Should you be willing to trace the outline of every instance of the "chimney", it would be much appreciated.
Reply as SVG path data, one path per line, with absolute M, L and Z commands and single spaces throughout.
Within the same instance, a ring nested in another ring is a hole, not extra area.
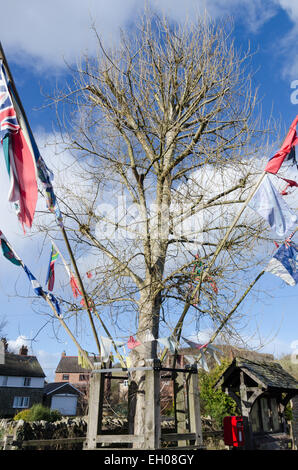
M 24 345 L 23 344 L 19 351 L 19 355 L 26 356 L 27 356 L 28 352 L 28 347 Z
M 66 353 L 64 350 L 61 355 L 61 357 L 66 357 Z

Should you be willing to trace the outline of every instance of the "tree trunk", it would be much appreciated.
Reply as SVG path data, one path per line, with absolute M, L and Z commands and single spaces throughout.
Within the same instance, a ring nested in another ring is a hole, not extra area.
M 146 341 L 151 334 L 154 338 L 158 338 L 159 328 L 159 319 L 161 300 L 161 296 L 159 292 L 153 299 L 152 293 L 153 283 L 150 283 L 148 288 L 141 293 L 139 305 L 139 325 L 137 337 L 142 344 L 136 348 L 131 353 L 131 361 L 133 367 L 147 367 L 152 365 L 152 360 L 157 359 L 157 346 L 156 341 Z M 154 395 L 152 391 L 152 397 L 146 397 L 146 370 L 140 370 L 131 372 L 129 395 L 129 432 L 138 435 L 143 435 L 148 433 L 148 429 L 146 417 L 148 418 L 148 402 L 153 405 Z M 136 444 L 136 447 L 144 448 L 144 444 Z M 155 379 L 155 385 L 157 388 L 156 377 Z M 152 390 L 149 386 L 148 390 Z

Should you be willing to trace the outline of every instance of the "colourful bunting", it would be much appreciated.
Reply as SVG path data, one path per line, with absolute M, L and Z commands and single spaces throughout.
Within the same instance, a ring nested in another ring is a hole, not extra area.
M 48 269 L 46 280 L 46 284 L 47 284 L 49 290 L 52 291 L 54 286 L 55 278 L 54 265 L 59 256 L 59 254 L 58 252 L 52 244 L 50 259 Z
M 127 344 L 128 349 L 134 349 L 136 347 L 141 345 L 141 343 L 140 342 L 135 340 L 133 337 L 134 336 L 130 336 L 128 341 Z
M 90 369 L 90 366 L 88 362 L 85 358 L 85 357 L 79 349 L 78 352 L 78 365 L 85 369 Z M 88 355 L 86 351 L 83 351 L 86 353 L 87 357 Z
M 100 347 L 101 359 L 103 363 L 105 363 L 109 361 L 112 345 L 112 340 L 109 338 L 107 338 L 100 336 Z
M 277 251 L 273 257 L 269 262 L 265 270 L 267 272 L 269 272 L 279 277 L 285 281 L 288 285 L 293 286 L 298 283 L 298 246 L 293 243 L 283 243 Z
M 30 228 L 32 226 L 38 195 L 37 177 L 39 178 L 44 187 L 47 201 L 47 207 L 56 214 L 57 223 L 62 226 L 62 217 L 56 199 L 51 182 L 53 178 L 52 172 L 48 169 L 39 152 L 37 145 L 24 115 L 20 104 L 6 75 L 4 66 L 2 60 L 0 64 L 1 69 L 0 84 L 0 124 L 1 130 L 7 131 L 2 140 L 5 161 L 10 181 L 10 188 L 8 197 L 9 201 L 14 203 L 19 219 L 25 232 L 25 225 Z
M 22 263 L 20 259 L 18 257 L 9 246 L 7 239 L 5 237 L 1 231 L 0 232 L 0 240 L 2 252 L 5 257 L 11 262 L 16 265 L 20 266 Z
M 251 200 L 248 205 L 262 217 L 264 218 L 271 228 L 280 237 L 284 237 L 288 231 L 292 228 L 297 220 L 297 216 L 295 214 L 286 203 L 277 191 L 268 176 L 266 176 Z
M 297 115 L 292 123 L 289 130 L 284 142 L 280 150 L 270 159 L 265 168 L 265 171 L 274 174 L 278 172 L 282 164 L 286 160 L 293 160 L 296 164 L 295 153 L 295 146 L 298 142 L 297 134 L 296 132 L 296 128 L 298 121 L 298 117 Z

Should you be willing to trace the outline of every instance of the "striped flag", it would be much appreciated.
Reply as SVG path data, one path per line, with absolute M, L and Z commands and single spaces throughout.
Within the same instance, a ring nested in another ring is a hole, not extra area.
M 46 284 L 47 284 L 49 290 L 52 291 L 54 286 L 55 278 L 54 265 L 56 261 L 59 256 L 59 253 L 52 244 L 50 259 L 48 269 L 46 280 Z

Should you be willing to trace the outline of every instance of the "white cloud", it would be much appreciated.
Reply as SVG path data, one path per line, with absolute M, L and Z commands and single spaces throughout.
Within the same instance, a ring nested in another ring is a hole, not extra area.
M 59 352 L 50 353 L 44 350 L 39 350 L 36 352 L 30 350 L 31 342 L 27 337 L 23 335 L 19 335 L 15 340 L 8 340 L 8 350 L 13 353 L 18 354 L 20 349 L 23 345 L 28 347 L 28 354 L 36 356 L 46 376 L 47 382 L 54 381 L 55 370 L 61 357 L 61 353 Z
M 8 340 L 8 347 L 9 351 L 14 353 L 17 354 L 18 354 L 20 349 L 23 345 L 28 347 L 29 349 L 30 345 L 30 341 L 26 336 L 20 335 L 14 340 Z
M 99 34 L 111 43 L 117 39 L 119 34 L 119 28 L 132 18 L 137 2 L 136 0 L 113 0 L 113 2 L 107 2 L 103 0 L 87 0 L 83 2 L 79 0 L 53 0 L 49 2 L 41 2 L 37 0 L 29 0 L 22 6 L 20 2 L 17 7 L 14 3 L 6 3 L 3 7 L 1 15 L 6 20 L 1 23 L 1 35 L 3 46 L 15 60 L 24 61 L 30 56 L 35 58 L 34 67 L 42 69 L 44 65 L 51 65 L 55 67 L 63 64 L 63 58 L 71 62 L 76 60 L 84 50 L 94 53 L 95 38 L 91 30 L 91 23 L 95 23 Z
M 96 39 L 94 33 L 90 30 L 93 22 L 98 32 L 105 44 L 109 46 L 117 42 L 119 38 L 119 28 L 130 27 L 135 23 L 137 13 L 143 10 L 146 3 L 156 11 L 165 13 L 170 19 L 180 22 L 194 19 L 206 10 L 211 18 L 217 18 L 228 15 L 233 15 L 241 19 L 248 25 L 251 31 L 255 32 L 269 19 L 274 15 L 277 9 L 277 0 L 184 0 L 150 0 L 146 1 L 128 0 L 114 0 L 110 3 L 103 0 L 70 0 L 43 2 L 36 0 L 28 0 L 24 3 L 19 1 L 17 9 L 15 3 L 7 2 L 2 6 L 1 13 L 4 20 L 1 25 L 1 39 L 8 56 L 15 61 L 24 62 L 29 61 L 30 65 L 41 71 L 46 67 L 55 69 L 63 64 L 63 59 L 71 63 L 75 62 L 85 50 L 94 55 L 96 46 Z M 281 5 L 292 18 L 296 15 L 296 7 L 290 5 L 290 0 L 280 0 Z

